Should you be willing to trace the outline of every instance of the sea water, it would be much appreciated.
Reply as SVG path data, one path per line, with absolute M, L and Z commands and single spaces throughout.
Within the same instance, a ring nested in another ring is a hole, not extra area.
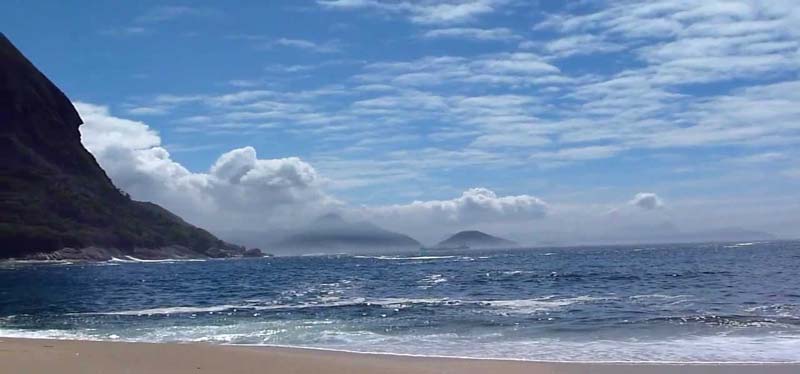
M 360 256 L 289 257 L 231 260 L 144 262 L 126 259 L 94 264 L 32 264 L 6 263 L 0 266 L 0 336 L 151 342 L 203 342 L 225 344 L 301 346 L 366 352 L 562 361 L 776 362 L 800 361 L 800 242 L 771 242 L 763 243 L 619 246 L 493 251 Z

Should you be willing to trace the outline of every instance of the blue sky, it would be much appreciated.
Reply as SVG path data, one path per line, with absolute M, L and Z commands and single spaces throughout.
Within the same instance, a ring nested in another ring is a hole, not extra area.
M 597 233 L 611 230 L 607 222 L 617 220 L 619 227 L 670 222 L 685 230 L 737 226 L 795 236 L 800 215 L 800 169 L 796 150 L 800 134 L 800 11 L 793 1 L 578 1 L 465 0 L 457 1 L 322 0 L 318 1 L 159 2 L 5 2 L 0 17 L 4 33 L 77 104 L 87 123 L 83 129 L 86 144 L 117 184 L 137 198 L 156 201 L 200 224 L 221 230 L 254 223 L 293 225 L 329 209 L 433 238 L 452 228 L 489 227 L 520 239 L 549 233 L 563 239 L 592 226 Z M 447 229 L 425 231 L 429 221 L 446 224 Z M 639 193 L 647 193 L 652 204 L 640 204 Z

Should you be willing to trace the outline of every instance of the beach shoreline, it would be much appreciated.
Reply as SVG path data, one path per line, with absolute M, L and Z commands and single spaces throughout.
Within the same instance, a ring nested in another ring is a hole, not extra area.
M 558 362 L 438 357 L 351 352 L 320 349 L 271 346 L 245 346 L 192 343 L 141 343 L 17 338 L 0 338 L 0 373 L 153 373 L 324 373 L 425 373 L 481 373 L 492 372 L 500 374 L 531 373 L 600 373 L 644 373 L 649 374 L 672 373 L 748 373 L 757 371 L 761 374 L 800 373 L 800 363 L 708 363 L 648 362 Z

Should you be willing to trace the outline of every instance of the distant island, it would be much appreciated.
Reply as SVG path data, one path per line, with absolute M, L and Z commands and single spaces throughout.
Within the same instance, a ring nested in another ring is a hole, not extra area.
M 238 232 L 230 233 L 227 237 L 232 240 L 254 246 L 261 246 L 277 252 L 288 253 L 364 253 L 393 252 L 415 250 L 421 248 L 421 243 L 407 235 L 387 230 L 369 222 L 349 222 L 336 213 L 329 213 L 318 218 L 301 228 L 287 232 L 279 233 L 255 232 Z
M 512 248 L 519 247 L 519 244 L 513 241 L 484 233 L 476 230 L 468 230 L 459 232 L 438 243 L 433 249 L 473 249 Z
M 115 187 L 92 155 L 83 146 L 78 128 L 83 122 L 70 100 L 23 55 L 4 35 L 0 33 L 0 259 L 15 258 L 41 260 L 75 259 L 80 260 L 108 260 L 115 257 L 131 257 L 145 259 L 259 256 L 261 251 L 224 242 L 208 232 L 189 224 L 176 215 L 153 203 L 136 201 Z

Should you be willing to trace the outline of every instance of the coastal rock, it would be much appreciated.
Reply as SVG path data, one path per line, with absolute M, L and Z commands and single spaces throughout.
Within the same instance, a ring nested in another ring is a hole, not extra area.
M 260 248 L 251 248 L 249 249 L 248 249 L 243 253 L 243 257 L 265 257 L 265 255 Z
M 0 258 L 65 259 L 103 260 L 118 255 L 138 255 L 151 258 L 186 257 L 217 257 L 242 256 L 244 248 L 226 243 L 206 231 L 188 224 L 179 217 L 155 204 L 131 200 L 129 196 L 116 188 L 92 155 L 83 146 L 78 128 L 83 122 L 69 99 L 28 60 L 4 35 L 0 33 Z

